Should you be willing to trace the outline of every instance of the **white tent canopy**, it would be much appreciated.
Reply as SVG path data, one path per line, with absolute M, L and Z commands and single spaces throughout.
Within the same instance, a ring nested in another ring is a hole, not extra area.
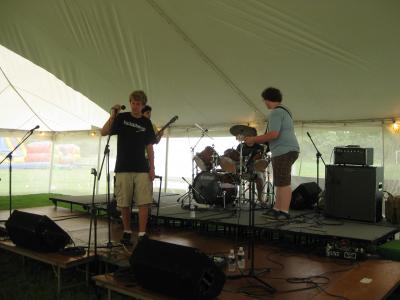
M 91 101 L 79 93 L 73 90 L 48 72 L 35 65 L 31 62 L 0 46 L 0 105 L 1 107 L 0 128 L 9 129 L 29 129 L 39 125 L 41 131 L 53 131 L 86 130 L 90 129 L 94 126 L 100 127 L 107 117 L 107 113 Z
M 129 1 L 83 0 L 62 1 L 58 0 L 2 0 L 0 6 L 0 44 L 39 65 L 107 111 L 115 103 L 127 103 L 129 93 L 136 88 L 145 90 L 154 109 L 153 118 L 158 125 L 164 123 L 178 113 L 180 126 L 192 126 L 196 123 L 211 127 L 241 123 L 262 123 L 267 113 L 259 94 L 266 86 L 275 86 L 282 89 L 285 103 L 291 108 L 296 120 L 308 121 L 319 120 L 323 121 L 392 118 L 400 115 L 400 92 L 398 80 L 400 67 L 398 52 L 400 48 L 400 2 L 395 0 L 374 1 L 312 0 L 245 0 L 212 0 L 206 1 L 184 0 L 133 0 Z M 43 109 L 62 107 L 57 97 L 47 97 Z M 79 118 L 82 122 L 97 124 L 85 108 Z M 49 121 L 49 127 L 68 125 Z M 17 111 L 21 107 L 16 104 L 9 107 Z M 4 113 L 2 101 L 1 120 Z M 6 114 L 13 115 L 8 108 Z

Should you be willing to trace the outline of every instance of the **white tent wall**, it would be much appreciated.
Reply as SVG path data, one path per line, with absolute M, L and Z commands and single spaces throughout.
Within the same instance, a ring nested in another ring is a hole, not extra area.
M 14 195 L 37 193 L 55 193 L 75 195 L 91 194 L 93 186 L 93 175 L 91 175 L 91 167 L 99 170 L 107 137 L 100 137 L 98 132 L 92 131 L 82 131 L 80 132 L 46 133 L 35 134 L 13 154 L 12 189 Z M 385 178 L 384 189 L 392 193 L 400 195 L 400 133 L 393 131 L 390 122 L 366 122 L 360 123 L 351 123 L 319 124 L 297 124 L 296 132 L 301 148 L 300 159 L 294 164 L 293 175 L 315 179 L 316 175 L 316 152 L 306 133 L 309 132 L 327 164 L 333 163 L 332 152 L 334 146 L 352 144 L 374 148 L 374 165 L 383 165 Z M 224 150 L 236 146 L 237 142 L 232 136 L 220 137 L 214 137 L 210 134 L 212 138 L 205 136 L 199 142 L 199 137 L 190 136 L 184 137 L 164 137 L 159 144 L 155 145 L 156 165 L 156 171 L 157 175 L 163 176 L 163 190 L 171 192 L 182 192 L 187 188 L 187 184 L 181 179 L 184 177 L 191 182 L 191 148 L 195 146 L 194 152 L 201 152 L 207 146 L 215 146 L 216 151 L 222 156 Z M 0 134 L 0 157 L 4 157 L 12 146 L 23 136 L 24 132 L 2 130 Z M 0 167 L 0 195 L 8 195 L 9 178 L 8 169 L 9 164 L 7 159 Z M 116 138 L 112 137 L 110 141 L 110 171 L 114 169 L 116 150 Z M 106 193 L 106 178 L 104 169 L 97 192 Z M 320 179 L 325 177 L 324 166 L 320 161 Z M 159 182 L 155 181 L 153 189 L 158 190 Z M 111 181 L 111 191 L 113 186 Z

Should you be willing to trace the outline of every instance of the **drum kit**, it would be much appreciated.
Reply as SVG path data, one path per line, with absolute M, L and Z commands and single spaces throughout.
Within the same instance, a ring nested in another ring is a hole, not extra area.
M 238 205 L 240 201 L 245 199 L 245 193 L 244 186 L 250 179 L 252 174 L 258 172 L 265 173 L 268 168 L 270 161 L 270 156 L 265 147 L 261 146 L 254 149 L 258 149 L 246 155 L 243 153 L 244 137 L 257 135 L 256 129 L 245 125 L 235 125 L 230 128 L 230 132 L 239 141 L 241 141 L 241 146 L 236 149 L 230 148 L 225 150 L 223 155 L 219 155 L 214 146 L 208 146 L 203 150 L 195 155 L 192 147 L 192 167 L 194 162 L 196 165 L 196 169 L 192 168 L 192 185 L 189 184 L 189 191 L 186 195 L 191 203 L 193 197 L 197 206 L 216 207 L 221 207 L 226 208 L 227 205 Z M 181 201 L 182 207 L 184 203 Z

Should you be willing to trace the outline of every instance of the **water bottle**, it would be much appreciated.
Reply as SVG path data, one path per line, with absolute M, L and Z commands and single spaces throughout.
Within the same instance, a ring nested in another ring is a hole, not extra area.
M 244 249 L 243 247 L 239 247 L 237 254 L 237 264 L 239 269 L 242 270 L 245 268 L 245 254 Z
M 236 260 L 235 256 L 234 249 L 230 249 L 230 251 L 228 255 L 228 271 L 230 272 L 234 272 L 236 269 Z
M 189 206 L 190 214 L 190 218 L 195 218 L 196 216 L 195 205 L 192 203 L 191 202 Z

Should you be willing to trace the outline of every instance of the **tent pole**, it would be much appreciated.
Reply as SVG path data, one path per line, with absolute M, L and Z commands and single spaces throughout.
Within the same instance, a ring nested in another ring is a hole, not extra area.
M 169 142 L 171 130 L 171 128 L 168 128 L 168 131 L 166 139 L 166 143 L 165 160 L 165 165 L 164 182 L 164 193 L 168 192 L 167 191 L 168 179 L 168 161 L 169 155 L 168 157 L 169 151 Z
M 49 179 L 48 194 L 52 193 L 51 192 L 51 188 L 53 180 L 53 176 L 54 160 L 54 155 L 56 139 L 56 134 L 57 133 L 53 132 L 51 138 L 52 143 L 50 144 L 52 145 L 51 152 L 50 170 Z

